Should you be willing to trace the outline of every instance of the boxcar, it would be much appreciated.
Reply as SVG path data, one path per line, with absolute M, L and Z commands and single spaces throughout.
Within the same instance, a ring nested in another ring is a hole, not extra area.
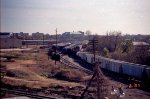
M 99 62 L 101 62 L 101 66 L 100 64 L 101 68 L 106 69 L 106 63 L 104 58 L 103 57 L 99 57 Z
M 110 71 L 118 73 L 122 73 L 122 62 L 114 60 L 110 59 L 112 60 L 109 60 L 111 65 L 110 67 Z
M 96 56 L 96 62 L 101 62 L 100 67 L 102 68 L 116 73 L 123 74 L 133 77 L 141 79 L 143 78 L 146 73 L 146 75 L 148 80 L 150 80 L 150 67 L 148 67 L 145 65 L 136 64 L 122 61 L 111 59 L 100 56 Z M 94 63 L 94 55 L 87 52 L 78 52 L 77 55 L 78 56 L 82 59 L 89 63 L 92 63 L 90 64 Z
M 141 79 L 145 68 L 146 67 L 138 64 L 134 64 L 126 62 L 123 64 L 122 65 L 122 70 L 123 74 L 129 75 L 134 77 L 139 78 Z
M 92 60 L 93 54 L 87 54 L 85 55 L 86 57 L 86 61 L 89 63 L 93 63 Z

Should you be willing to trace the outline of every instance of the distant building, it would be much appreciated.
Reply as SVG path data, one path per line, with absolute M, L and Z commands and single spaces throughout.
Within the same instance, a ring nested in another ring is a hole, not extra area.
M 79 40 L 79 41 L 83 39 L 84 35 L 84 32 L 79 31 L 77 32 L 66 32 L 62 34 L 62 38 L 65 40 L 74 41 L 75 40 Z
M 149 46 L 149 44 L 145 42 L 133 42 L 133 45 L 136 46 Z
M 44 37 L 44 33 L 43 33 L 35 32 L 37 33 L 32 33 L 32 39 L 35 40 L 42 40 Z
M 22 44 L 25 45 L 51 45 L 55 43 L 57 41 L 53 40 L 22 40 Z
M 44 36 L 44 40 L 49 40 L 50 39 L 50 35 L 49 34 L 45 34 Z
M 0 49 L 14 48 L 18 48 L 22 47 L 22 42 L 20 36 L 16 33 L 2 32 L 0 32 Z
M 25 33 L 21 32 L 19 34 L 23 40 L 29 39 L 29 33 Z
M 133 45 L 136 50 L 146 50 L 144 51 L 149 50 L 150 50 L 150 44 L 149 44 L 145 42 L 133 42 Z

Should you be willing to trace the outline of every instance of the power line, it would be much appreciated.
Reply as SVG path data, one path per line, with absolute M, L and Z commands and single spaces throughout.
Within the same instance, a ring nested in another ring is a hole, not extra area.
M 55 57 L 57 53 L 57 27 L 56 30 L 56 44 L 55 53 Z M 55 66 L 56 64 L 56 58 L 55 60 Z
M 89 44 L 92 45 L 94 58 L 93 67 L 94 74 L 93 75 L 85 89 L 80 98 L 81 99 L 83 99 L 86 92 L 90 86 L 94 78 L 96 79 L 97 94 L 97 99 L 102 99 L 107 96 L 108 91 L 107 90 L 107 81 L 104 76 L 100 68 L 99 69 L 99 64 L 101 63 L 96 63 L 95 47 L 95 46 L 98 42 L 98 40 L 96 40 L 96 36 L 95 38 L 94 36 L 92 40 L 89 40 Z

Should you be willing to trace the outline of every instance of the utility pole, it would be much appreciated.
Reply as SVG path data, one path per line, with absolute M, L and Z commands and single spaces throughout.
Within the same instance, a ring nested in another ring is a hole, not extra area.
M 91 79 L 85 89 L 80 98 L 80 99 L 84 99 L 84 95 L 86 91 L 87 91 L 89 86 L 91 85 L 92 81 L 95 77 L 97 73 L 93 68 L 94 73 Z M 95 40 L 94 36 L 92 40 L 89 40 L 89 44 L 92 45 L 93 53 L 94 57 L 94 61 L 93 64 L 94 62 L 93 67 L 95 64 L 95 43 L 97 43 L 97 40 Z
M 107 83 L 101 70 L 102 69 L 100 69 L 98 64 L 96 64 L 96 61 L 95 48 L 96 43 L 98 43 L 98 39 L 97 41 L 95 37 L 94 36 L 92 40 L 90 40 L 89 44 L 92 45 L 93 51 L 93 56 L 94 60 L 93 65 L 93 69 L 94 73 L 91 79 L 85 89 L 80 98 L 81 99 L 85 98 L 84 97 L 85 92 L 89 89 L 88 88 L 91 84 L 93 79 L 96 78 L 96 81 L 97 85 L 96 83 L 97 91 L 97 99 L 105 99 L 103 98 L 107 96 L 107 86 L 106 88 L 107 84 Z
M 17 35 L 13 33 L 12 35 L 13 43 L 13 51 L 15 47 L 15 36 Z
M 57 53 L 57 27 L 56 30 L 56 44 L 55 53 L 55 57 Z M 55 60 L 55 66 L 56 64 L 56 58 Z
M 44 46 L 44 32 L 43 34 L 43 48 Z
M 94 64 L 95 62 L 95 57 L 96 59 L 95 54 L 95 46 L 98 42 L 98 39 L 97 41 L 95 35 L 92 40 L 88 40 L 90 41 L 89 44 L 92 45 L 93 52 L 94 58 Z

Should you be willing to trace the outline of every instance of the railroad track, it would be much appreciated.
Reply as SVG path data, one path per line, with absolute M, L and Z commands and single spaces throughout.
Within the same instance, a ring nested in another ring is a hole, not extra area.
M 32 93 L 26 92 L 26 91 L 12 90 L 13 89 L 9 90 L 11 89 L 1 88 L 1 92 L 4 93 L 8 93 L 22 96 L 26 96 L 31 98 L 40 99 L 58 99 L 58 98 L 50 96 L 45 96 Z
M 60 62 L 67 66 L 78 69 L 85 72 L 89 74 L 93 74 L 93 71 L 89 70 L 85 68 L 72 63 L 68 60 L 66 59 L 62 56 L 60 60 Z M 106 70 L 105 75 L 108 74 L 106 75 L 112 78 L 118 79 L 118 74 L 111 74 L 108 70 L 107 72 Z M 128 80 L 120 75 L 119 76 L 122 80 L 122 82 L 126 82 L 124 81 Z
M 93 71 L 87 69 L 78 65 L 74 64 L 68 60 L 62 57 L 61 56 L 60 61 L 61 63 L 70 67 L 78 69 L 85 72 L 89 74 L 93 74 Z

